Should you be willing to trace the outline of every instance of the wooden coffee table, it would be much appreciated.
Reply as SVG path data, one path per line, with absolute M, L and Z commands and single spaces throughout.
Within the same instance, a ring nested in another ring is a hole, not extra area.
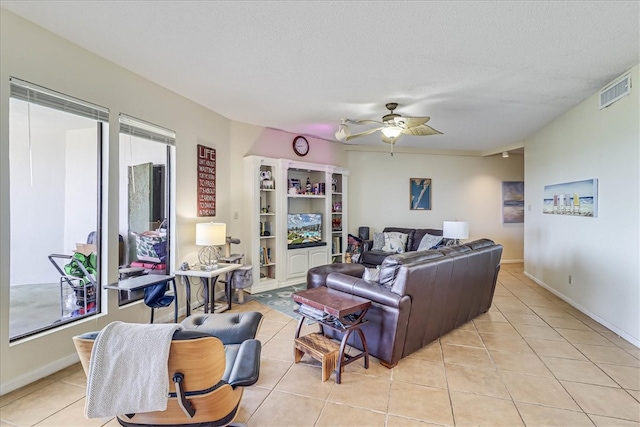
M 295 363 L 299 362 L 305 353 L 317 360 L 321 361 L 323 373 L 322 380 L 326 381 L 332 372 L 336 371 L 336 383 L 340 384 L 342 371 L 346 365 L 364 357 L 364 366 L 367 370 L 369 366 L 369 357 L 366 339 L 360 327 L 368 322 L 363 318 L 371 304 L 369 300 L 325 287 L 320 287 L 292 293 L 293 300 L 301 305 L 296 312 L 301 316 L 296 331 L 294 343 L 294 357 Z M 356 355 L 345 354 L 345 350 L 349 336 L 355 332 L 359 335 L 362 345 L 363 351 Z M 300 337 L 300 332 L 305 318 L 318 322 L 321 331 Z M 343 333 L 341 344 L 324 335 L 324 327 Z M 302 310 L 305 305 L 319 311 L 315 313 Z

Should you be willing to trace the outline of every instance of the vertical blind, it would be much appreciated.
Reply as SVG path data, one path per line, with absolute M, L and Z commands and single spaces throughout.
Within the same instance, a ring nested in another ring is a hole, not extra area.
M 12 77 L 10 79 L 10 96 L 16 99 L 65 112 L 86 118 L 108 123 L 109 113 L 108 109 L 88 102 L 59 93 L 49 89 Z

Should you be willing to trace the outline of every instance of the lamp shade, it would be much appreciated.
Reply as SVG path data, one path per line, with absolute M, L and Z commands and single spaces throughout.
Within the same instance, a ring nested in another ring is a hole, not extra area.
M 451 239 L 467 239 L 469 235 L 469 227 L 468 222 L 456 221 L 443 221 L 443 237 Z
M 201 246 L 220 246 L 226 244 L 226 223 L 198 223 L 196 226 L 196 239 L 195 244 Z

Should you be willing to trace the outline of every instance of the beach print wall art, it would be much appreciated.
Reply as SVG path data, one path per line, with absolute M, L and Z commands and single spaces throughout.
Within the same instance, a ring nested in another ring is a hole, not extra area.
M 506 181 L 502 183 L 502 203 L 503 223 L 524 223 L 524 181 Z
M 570 182 L 545 186 L 544 190 L 543 213 L 547 214 L 576 216 L 587 217 L 597 217 L 598 209 L 598 202 L 597 198 L 598 190 L 598 179 L 589 179 L 587 180 Z
M 431 179 L 427 178 L 410 178 L 410 210 L 431 210 Z

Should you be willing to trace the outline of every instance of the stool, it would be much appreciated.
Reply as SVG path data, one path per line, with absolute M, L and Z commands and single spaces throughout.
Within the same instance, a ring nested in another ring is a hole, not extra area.
M 316 288 L 320 286 L 326 286 L 326 278 L 330 273 L 337 272 L 360 278 L 364 275 L 364 265 L 355 263 L 334 263 L 315 267 L 308 270 L 307 275 L 307 289 Z
M 248 339 L 254 339 L 259 329 L 263 317 L 262 313 L 256 312 L 240 312 L 238 313 L 198 314 L 189 316 L 180 323 L 187 330 L 195 330 L 213 335 L 220 339 L 224 345 L 235 344 L 240 344 Z
M 338 364 L 338 356 L 340 352 L 340 344 L 318 333 L 313 333 L 295 339 L 294 344 L 294 359 L 295 363 L 299 362 L 305 353 L 322 363 L 322 382 L 326 381 L 330 376 L 333 371 L 335 371 Z

